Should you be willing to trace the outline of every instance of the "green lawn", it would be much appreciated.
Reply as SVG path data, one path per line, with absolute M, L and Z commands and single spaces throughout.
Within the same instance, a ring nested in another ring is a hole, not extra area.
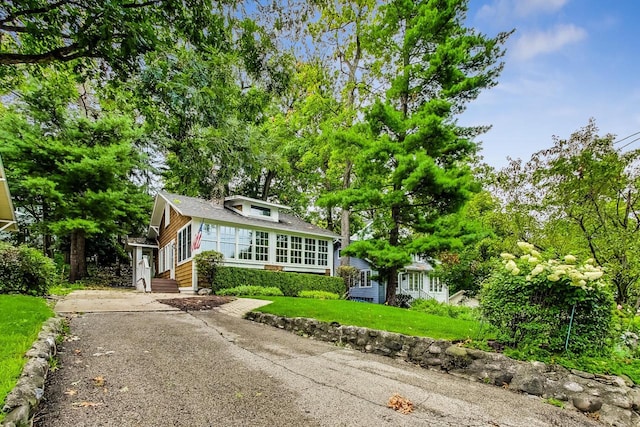
M 436 339 L 459 340 L 480 340 L 494 337 L 489 326 L 478 321 L 457 319 L 418 312 L 379 304 L 365 303 L 342 300 L 322 300 L 286 297 L 256 297 L 274 302 L 257 310 L 258 311 L 288 317 L 306 317 L 328 322 L 337 322 L 343 325 L 352 325 L 416 336 L 424 336 Z
M 15 385 L 21 373 L 25 361 L 24 354 L 32 345 L 41 329 L 42 323 L 54 314 L 44 299 L 35 297 L 20 295 L 0 295 L 0 409 L 4 405 L 4 401 L 7 395 Z M 4 417 L 0 412 L 0 420 Z

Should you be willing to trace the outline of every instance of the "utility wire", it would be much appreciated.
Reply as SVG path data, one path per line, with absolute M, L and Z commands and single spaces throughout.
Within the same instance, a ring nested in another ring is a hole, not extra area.
M 617 140 L 613 142 L 614 145 L 619 143 L 632 137 L 640 134 L 640 131 L 639 131 L 632 134 L 627 136 L 627 137 L 620 139 Z M 626 148 L 626 145 L 625 146 Z
M 638 137 L 618 148 L 618 150 L 621 150 L 627 147 L 633 143 L 640 140 L 640 137 Z M 618 142 L 621 142 L 619 141 L 615 142 L 614 143 L 614 144 Z M 636 134 L 640 134 L 640 132 L 639 132 Z

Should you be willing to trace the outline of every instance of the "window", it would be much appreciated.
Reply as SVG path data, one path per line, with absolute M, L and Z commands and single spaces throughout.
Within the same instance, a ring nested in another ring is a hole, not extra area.
M 268 261 L 269 249 L 269 236 L 267 232 L 257 231 L 255 233 L 255 261 Z
M 201 248 L 200 246 L 201 251 L 218 250 L 217 245 L 217 225 L 204 223 L 202 229 Z
M 296 264 L 302 264 L 302 238 L 295 236 L 291 236 L 291 258 L 290 262 Z
M 356 279 L 357 283 L 358 283 L 358 287 L 364 288 L 368 288 L 372 287 L 371 280 L 371 270 L 361 270 L 360 273 L 359 278 Z
M 440 283 L 440 278 L 436 277 L 428 277 L 429 283 L 429 291 L 432 292 L 439 293 L 443 291 L 443 286 L 441 282 Z
M 165 264 L 165 254 L 164 254 L 166 246 L 162 248 L 161 248 L 158 253 L 158 273 L 162 273 L 162 272 L 166 271 Z
M 305 238 L 305 265 L 315 265 L 316 253 L 316 239 L 313 239 Z
M 239 259 L 250 260 L 252 259 L 252 231 L 245 229 L 237 229 L 238 239 L 238 249 Z
M 289 258 L 288 255 L 288 246 L 289 236 L 287 235 L 278 234 L 276 238 L 276 262 L 281 263 L 287 263 Z
M 422 273 L 411 272 L 407 274 L 408 286 L 408 290 L 411 291 L 420 291 L 422 288 L 422 281 L 423 277 Z
M 169 270 L 173 268 L 174 264 L 174 246 L 173 241 L 159 250 L 158 257 L 158 273 L 162 273 Z
M 179 263 L 191 258 L 191 224 L 190 224 L 178 231 L 178 237 L 177 241 L 178 247 L 178 261 Z
M 321 266 L 327 266 L 328 264 L 328 241 L 323 240 L 319 240 L 318 243 L 318 265 Z
M 231 259 L 235 258 L 236 250 L 236 231 L 235 227 L 220 226 L 220 251 L 224 256 L 226 258 Z
M 271 210 L 268 208 L 252 205 L 251 204 L 250 211 L 250 215 L 253 216 L 261 216 L 270 217 L 271 215 Z

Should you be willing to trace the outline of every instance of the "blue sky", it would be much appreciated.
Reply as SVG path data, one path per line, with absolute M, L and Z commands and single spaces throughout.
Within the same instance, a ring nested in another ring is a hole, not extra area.
M 500 31 L 516 29 L 506 45 L 505 67 L 497 86 L 482 93 L 460 118 L 460 123 L 466 125 L 492 124 L 492 129 L 478 138 L 482 143 L 482 154 L 486 163 L 499 168 L 507 164 L 506 157 L 529 159 L 531 154 L 552 145 L 552 134 L 567 139 L 571 133 L 586 125 L 591 116 L 595 119 L 601 135 L 612 133 L 620 139 L 640 130 L 640 1 L 634 0 L 469 0 L 468 25 L 492 37 Z M 639 140 L 628 148 L 640 148 Z

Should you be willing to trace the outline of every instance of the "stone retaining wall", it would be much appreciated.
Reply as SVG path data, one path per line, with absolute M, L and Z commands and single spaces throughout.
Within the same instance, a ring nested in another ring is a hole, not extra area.
M 561 401 L 565 408 L 578 410 L 587 413 L 596 414 L 603 423 L 615 426 L 640 426 L 640 389 L 628 379 L 615 376 L 595 375 L 575 370 L 568 370 L 558 365 L 548 365 L 541 362 L 524 362 L 511 359 L 501 354 L 466 348 L 445 340 L 436 340 L 424 337 L 416 337 L 353 326 L 343 326 L 337 323 L 328 323 L 306 318 L 285 318 L 265 313 L 251 312 L 246 315 L 247 319 L 266 324 L 302 335 L 326 341 L 365 352 L 400 358 L 427 368 L 444 371 L 471 380 L 499 386 L 513 391 Z
M 31 348 L 26 354 L 27 360 L 16 386 L 9 394 L 2 409 L 7 415 L 1 425 L 5 427 L 16 427 L 31 426 L 31 419 L 44 393 L 44 387 L 46 376 L 49 370 L 49 360 L 56 355 L 56 339 L 62 332 L 63 319 L 59 317 L 54 317 L 45 322 L 37 339 Z

